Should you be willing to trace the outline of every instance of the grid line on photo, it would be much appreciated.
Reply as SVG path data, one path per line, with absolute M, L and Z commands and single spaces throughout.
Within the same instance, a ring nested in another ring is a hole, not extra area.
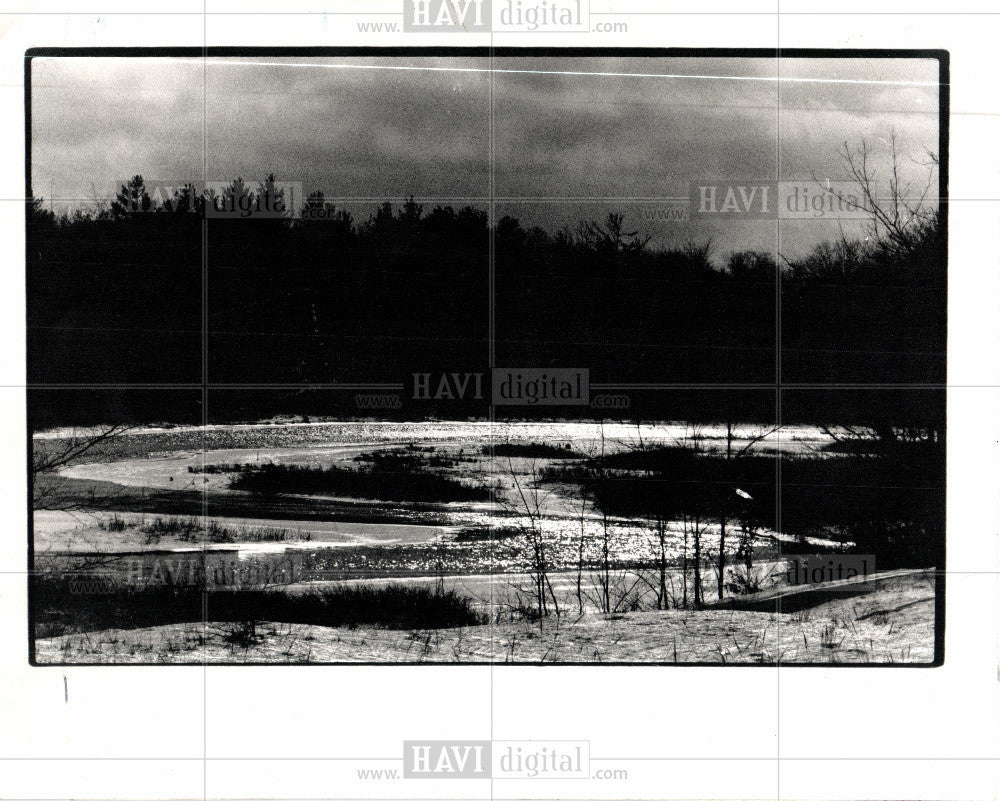
M 493 35 L 491 31 L 488 61 L 490 68 L 488 80 L 488 196 L 488 310 L 488 333 L 487 366 L 491 372 L 495 365 L 496 351 L 496 241 L 495 237 L 496 209 L 494 199 L 496 180 L 496 164 L 495 151 L 496 143 L 495 120 L 495 54 L 493 44 Z M 489 608 L 490 644 L 489 691 L 490 695 L 488 728 L 490 742 L 495 739 L 495 672 L 497 641 L 497 611 L 496 545 L 492 515 L 487 524 L 487 532 L 490 537 L 489 556 Z M 491 396 L 488 408 L 488 414 L 491 425 L 496 425 L 495 407 Z M 489 782 L 489 793 L 491 800 L 494 794 L 494 782 L 491 771 Z M 491 437 L 491 457 L 495 457 L 495 439 Z M 491 481 L 496 487 L 496 475 L 491 473 Z M 491 458 L 491 471 L 495 466 L 495 458 Z M 493 497 L 495 503 L 496 497 L 495 491 Z
M 205 645 L 203 652 L 202 677 L 202 705 L 203 709 L 202 732 L 203 748 L 202 759 L 202 781 L 204 801 L 209 801 L 208 790 L 208 666 L 207 651 L 209 624 L 208 595 L 208 539 L 206 535 L 202 545 L 202 557 L 204 584 L 202 591 L 202 640 Z M 209 280 L 208 258 L 210 246 L 207 219 L 201 219 L 202 261 L 202 284 L 201 288 L 202 320 L 202 365 L 202 424 L 206 429 L 210 419 L 209 412 Z M 207 16 L 203 16 L 202 110 L 202 182 L 208 182 L 208 57 Z M 208 486 L 202 483 L 202 527 L 208 532 Z M 203 437 L 201 470 L 206 470 L 208 462 L 207 443 Z M 207 10 L 207 0 L 205 4 L 203 10 Z
M 748 16 L 787 17 L 810 16 L 878 16 L 886 17 L 911 16 L 983 16 L 987 17 L 1000 15 L 998 11 L 916 11 L 912 10 L 896 11 L 833 11 L 829 10 L 807 11 L 667 11 L 646 10 L 638 11 L 590 12 L 591 16 L 694 16 L 699 17 L 710 16 L 743 17 Z M 364 11 L 293 11 L 289 10 L 275 11 L 131 11 L 47 11 L 25 10 L 13 12 L 0 12 L 0 16 L 183 16 L 192 16 L 202 18 L 233 16 L 245 17 L 260 16 L 400 16 L 400 12 Z
M 133 757 L 116 756 L 112 757 L 19 757 L 0 757 L 0 761 L 39 762 L 111 761 L 121 762 L 252 762 L 261 760 L 259 756 L 177 757 L 143 756 Z M 776 762 L 778 757 L 766 756 L 724 755 L 716 756 L 590 756 L 591 762 Z M 925 756 L 904 757 L 896 755 L 884 756 L 869 755 L 841 757 L 835 756 L 782 756 L 782 762 L 924 762 L 929 758 Z M 285 762 L 402 762 L 405 758 L 397 756 L 348 756 L 296 757 L 267 755 L 267 761 Z M 1000 762 L 1000 756 L 933 756 L 934 761 L 971 762 Z
M 782 532 L 782 449 L 780 445 L 782 433 L 782 360 L 784 344 L 782 334 L 782 272 L 779 265 L 775 271 L 775 431 L 778 443 L 775 455 L 775 532 Z M 775 182 L 781 181 L 782 135 L 782 68 L 780 0 L 776 0 L 778 13 L 775 18 L 777 51 L 776 56 L 776 65 L 778 80 L 776 86 L 775 169 Z M 780 652 L 776 656 L 775 732 L 776 777 L 775 775 L 777 801 L 781 800 L 781 675 L 782 661 Z M 780 215 L 775 220 L 775 250 L 772 258 L 776 266 L 781 264 L 781 220 Z M 782 602 L 779 596 L 776 606 L 777 643 L 781 644 L 781 614 Z M 783 544 L 780 537 L 777 542 L 777 559 L 781 561 Z

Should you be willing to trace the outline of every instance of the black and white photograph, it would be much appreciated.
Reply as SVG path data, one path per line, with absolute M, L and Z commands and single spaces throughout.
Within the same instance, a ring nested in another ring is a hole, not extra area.
M 944 661 L 946 408 L 948 55 L 940 51 L 767 51 L 431 47 L 330 50 L 28 52 L 27 360 L 30 461 L 29 656 L 35 665 L 403 663 L 936 666 Z
M 0 13 L 0 262 L 0 750 L 0 799 L 7 801 L 865 801 L 995 801 L 1000 783 L 1000 166 L 1000 12 L 984 0 L 738 0 L 174 0 L 170 2 L 18 0 Z

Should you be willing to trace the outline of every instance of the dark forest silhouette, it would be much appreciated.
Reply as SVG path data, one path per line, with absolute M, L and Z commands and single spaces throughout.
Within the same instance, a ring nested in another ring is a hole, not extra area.
M 486 369 L 490 249 L 495 253 L 497 364 L 587 366 L 598 381 L 630 380 L 694 385 L 663 393 L 634 393 L 630 419 L 811 422 L 827 426 L 843 459 L 792 460 L 783 466 L 782 530 L 849 540 L 887 566 L 943 564 L 946 272 L 942 219 L 938 212 L 876 214 L 868 241 L 827 242 L 780 266 L 769 253 L 732 252 L 721 267 L 713 262 L 708 241 L 660 248 L 618 212 L 553 234 L 503 215 L 492 230 L 483 209 L 384 203 L 362 221 L 313 192 L 296 215 L 212 217 L 205 206 L 271 208 L 283 199 L 273 174 L 253 188 L 238 178 L 218 198 L 185 186 L 155 202 L 137 174 L 106 207 L 57 218 L 36 198 L 28 206 L 28 369 L 30 382 L 157 383 L 159 389 L 32 389 L 29 410 L 32 427 L 85 423 L 202 422 L 202 391 L 169 386 L 202 381 L 202 309 L 207 302 L 207 368 L 211 383 L 291 383 L 304 389 L 217 389 L 208 400 L 210 422 L 254 420 L 280 414 L 357 416 L 357 411 L 313 384 L 395 381 L 418 369 Z M 641 454 L 645 475 L 604 481 L 605 465 L 598 462 L 576 475 L 602 509 L 613 513 L 729 519 L 743 530 L 777 526 L 774 454 L 722 459 L 668 450 Z M 385 417 L 486 415 L 486 402 L 403 408 Z M 758 500 L 753 521 L 732 507 L 731 486 L 747 487 Z M 775 396 L 776 292 L 781 289 L 782 392 Z M 559 416 L 594 416 L 588 407 L 564 407 Z M 547 414 L 521 407 L 517 414 Z
M 38 198 L 28 204 L 27 278 L 28 372 L 29 383 L 201 383 L 203 376 L 203 299 L 207 313 L 207 373 L 211 383 L 327 384 L 337 382 L 391 382 L 422 369 L 483 369 L 488 362 L 489 259 L 491 240 L 495 255 L 496 364 L 589 367 L 593 380 L 765 385 L 776 381 L 776 284 L 780 267 L 769 253 L 747 251 L 728 254 L 722 266 L 713 263 L 709 241 L 659 247 L 619 213 L 554 234 L 503 215 L 491 233 L 487 212 L 478 208 L 384 203 L 362 221 L 313 192 L 295 217 L 213 217 L 204 213 L 206 202 L 281 199 L 272 174 L 254 187 L 237 178 L 220 197 L 206 197 L 190 184 L 154 201 L 139 175 L 127 181 L 111 204 L 58 217 Z M 934 210 L 903 219 L 866 240 L 823 243 L 801 258 L 781 261 L 781 378 L 784 383 L 943 384 L 945 378 L 946 268 L 941 216 Z M 884 425 L 941 423 L 944 399 L 892 390 Z M 181 393 L 162 392 L 120 403 L 144 419 L 189 419 L 200 414 Z M 829 405 L 835 419 L 874 405 L 854 391 L 832 398 L 788 398 L 807 417 Z M 65 394 L 42 396 L 35 406 L 39 423 L 86 415 L 86 403 Z M 712 415 L 731 403 L 704 395 L 668 398 L 680 417 Z M 265 396 L 238 414 L 324 413 L 322 401 L 271 409 Z M 734 403 L 773 419 L 773 393 L 734 393 Z

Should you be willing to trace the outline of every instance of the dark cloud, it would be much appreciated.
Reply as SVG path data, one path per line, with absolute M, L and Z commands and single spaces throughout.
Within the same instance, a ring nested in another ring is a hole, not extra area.
M 36 194 L 71 200 L 110 196 L 120 182 L 133 173 L 173 182 L 198 179 L 260 178 L 268 172 L 335 196 L 483 197 L 489 193 L 491 120 L 496 196 L 550 199 L 544 203 L 505 204 L 506 213 L 518 208 L 527 221 L 553 229 L 601 211 L 604 201 L 584 206 L 557 198 L 638 198 L 684 195 L 691 179 L 842 177 L 841 144 L 868 139 L 883 160 L 892 134 L 897 136 L 907 176 L 918 177 L 937 142 L 937 63 L 931 60 L 663 58 L 518 58 L 497 59 L 493 75 L 485 58 L 326 59 L 190 60 L 148 59 L 36 59 L 33 63 L 33 180 Z M 776 241 L 773 223 L 712 229 L 692 224 L 659 226 L 658 239 L 712 234 L 721 251 Z M 826 227 L 796 225 L 781 237 L 787 247 L 799 249 L 830 235 Z

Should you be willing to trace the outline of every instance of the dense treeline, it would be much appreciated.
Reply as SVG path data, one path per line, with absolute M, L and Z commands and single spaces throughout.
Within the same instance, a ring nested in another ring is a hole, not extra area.
M 781 280 L 781 377 L 784 382 L 943 383 L 945 375 L 946 273 L 941 222 L 936 215 L 923 216 L 898 240 L 826 243 L 804 257 L 778 264 L 770 253 L 712 254 L 710 242 L 658 247 L 619 214 L 554 234 L 503 215 L 491 230 L 485 209 L 384 203 L 363 221 L 311 194 L 295 219 L 204 215 L 206 199 L 190 186 L 153 201 L 140 176 L 133 177 L 104 209 L 54 216 L 39 199 L 29 203 L 27 257 L 28 379 L 34 383 L 201 383 L 271 383 L 292 384 L 394 382 L 417 370 L 482 369 L 488 364 L 491 248 L 495 256 L 496 364 L 588 366 L 594 381 L 648 381 L 668 383 L 772 383 L 776 377 L 776 281 Z M 222 195 L 231 201 L 271 202 L 282 194 L 271 175 L 253 189 L 238 179 Z M 189 418 L 192 408 L 149 410 L 154 418 Z
M 690 520 L 695 530 L 727 520 L 730 531 L 768 529 L 800 537 L 816 537 L 836 543 L 851 543 L 855 552 L 875 555 L 880 569 L 944 564 L 945 470 L 944 441 L 923 432 L 895 432 L 891 437 L 868 440 L 847 437 L 824 449 L 835 457 L 825 459 L 822 452 L 780 458 L 780 490 L 778 457 L 773 453 L 704 451 L 694 447 L 660 447 L 591 457 L 575 465 L 555 465 L 544 470 L 544 481 L 579 483 L 602 511 L 625 517 L 640 516 L 656 520 Z M 796 553 L 796 543 L 782 543 L 785 553 Z M 816 545 L 797 547 L 815 552 Z

